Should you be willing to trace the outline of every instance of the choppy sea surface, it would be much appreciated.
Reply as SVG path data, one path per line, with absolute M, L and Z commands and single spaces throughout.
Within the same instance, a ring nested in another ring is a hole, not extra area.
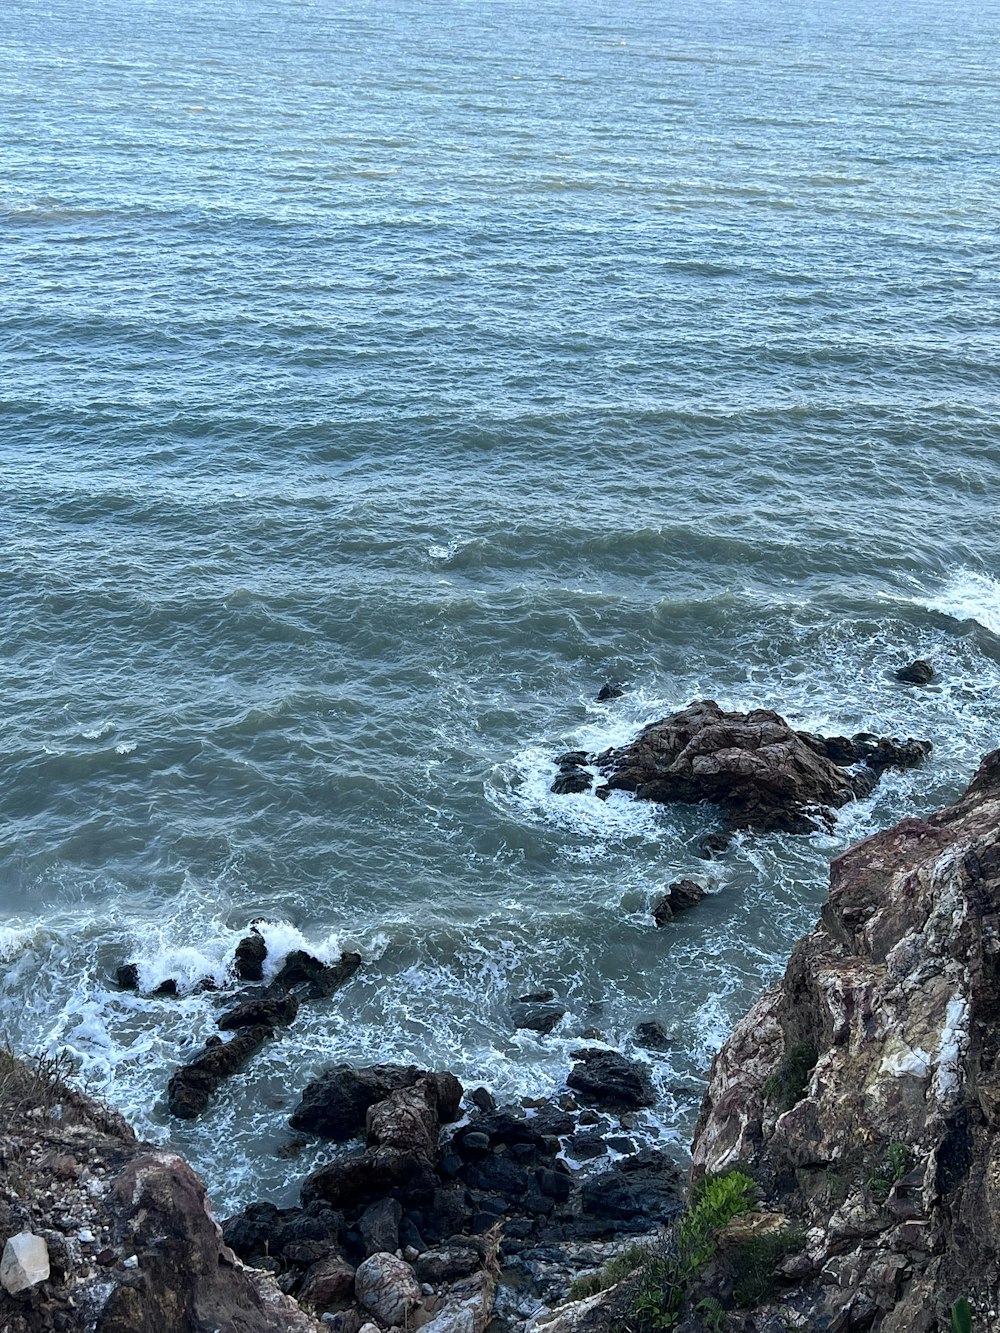
M 126 1110 L 144 1136 L 176 1145 L 206 1174 L 222 1211 L 262 1195 L 284 1202 L 324 1147 L 285 1156 L 296 1091 L 329 1061 L 415 1060 L 514 1097 L 560 1089 L 583 1030 L 631 1053 L 636 1022 L 658 1017 L 673 1048 L 652 1058 L 662 1098 L 643 1131 L 684 1153 L 711 1054 L 818 914 L 832 855 L 865 833 L 951 800 L 1000 737 L 1000 433 L 998 429 L 1000 10 L 996 3 L 703 1 L 431 0 L 6 0 L 0 43 L 0 1029 L 20 1049 L 68 1047 L 88 1085 Z M 697 856 L 712 813 L 549 793 L 557 753 L 620 742 L 653 717 L 707 695 L 731 707 L 773 706 L 802 727 L 929 736 L 933 757 L 843 813 L 833 836 L 745 837 L 716 862 Z M 260 916 L 275 965 L 290 947 L 361 950 L 365 969 L 333 1000 L 314 1004 L 190 1125 L 171 1121 L 163 1104 L 167 1077 L 212 1032 L 218 999 L 193 989 L 205 975 L 223 982 L 235 943 Z M 570 1012 L 549 1038 L 512 1030 L 510 1000 L 540 986 L 556 989 Z M 656 931 L 648 908 L 668 882 L 695 873 L 713 889 L 699 909 Z M 123 961 L 139 961 L 144 991 L 174 976 L 179 998 L 120 992 L 110 978 Z M 934 660 L 938 679 L 924 690 L 898 685 L 893 668 L 918 655 Z M 605 679 L 628 683 L 620 700 L 594 702 Z

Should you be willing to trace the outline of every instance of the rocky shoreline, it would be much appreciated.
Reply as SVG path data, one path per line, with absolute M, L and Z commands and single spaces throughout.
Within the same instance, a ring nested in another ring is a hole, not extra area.
M 0 1326 L 15 1333 L 81 1329 L 93 1333 L 334 1328 L 339 1333 L 428 1328 L 431 1333 L 554 1333 L 718 1329 L 747 1333 L 801 1329 L 928 1333 L 946 1327 L 955 1301 L 971 1300 L 978 1330 L 1000 1328 L 996 1297 L 1000 1227 L 999 1044 L 994 1033 L 1000 998 L 1000 750 L 990 755 L 957 805 L 925 820 L 910 819 L 855 846 L 832 863 L 830 896 L 819 925 L 795 947 L 785 975 L 736 1028 L 714 1062 L 693 1146 L 690 1201 L 676 1161 L 636 1142 L 633 1115 L 656 1100 L 647 1067 L 601 1045 L 581 1045 L 561 1096 L 500 1107 L 485 1088 L 464 1089 L 451 1073 L 401 1065 L 333 1066 L 304 1090 L 289 1125 L 342 1146 L 303 1181 L 299 1206 L 281 1209 L 262 1201 L 217 1225 L 199 1180 L 179 1156 L 139 1143 L 122 1119 L 67 1087 L 57 1067 L 32 1068 L 5 1055 L 2 1073 Z M 331 964 L 296 956 L 265 987 L 261 941 L 251 932 L 239 948 L 233 974 L 250 984 L 220 1016 L 220 1036 L 171 1078 L 171 1109 L 180 1116 L 204 1111 L 217 1077 L 232 1074 L 306 1000 L 331 996 L 361 964 L 354 954 Z M 728 1180 L 742 1191 L 740 1207 L 701 1236 L 698 1266 L 678 1265 L 709 1184 Z M 518 998 L 511 1021 L 544 1034 L 561 1021 L 561 1006 L 549 991 Z M 656 926 L 697 907 L 702 888 L 688 879 L 673 885 L 656 906 Z M 674 1305 L 650 1314 L 648 1286 L 668 1272 Z M 709 723 L 725 732 L 786 724 L 752 716 Z

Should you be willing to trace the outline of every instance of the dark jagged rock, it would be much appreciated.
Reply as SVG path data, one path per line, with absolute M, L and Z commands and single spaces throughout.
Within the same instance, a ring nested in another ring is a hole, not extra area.
M 116 983 L 122 990 L 139 990 L 139 974 L 138 965 L 132 961 L 117 968 L 115 976 Z
M 896 671 L 895 676 L 900 682 L 921 685 L 927 684 L 934 679 L 935 671 L 931 662 L 925 659 L 917 659 Z
M 357 1069 L 345 1064 L 335 1066 L 307 1085 L 297 1106 L 289 1120 L 290 1126 L 295 1130 L 314 1133 L 340 1142 L 358 1136 L 363 1132 L 369 1107 L 382 1100 L 398 1089 L 411 1086 L 426 1073 L 415 1066 L 378 1065 Z
M 495 1099 L 491 1093 L 484 1087 L 480 1087 L 473 1090 L 469 1095 L 470 1100 L 481 1112 L 491 1112 L 497 1110 L 497 1104 Z
M 678 913 L 686 911 L 700 903 L 706 895 L 706 889 L 694 880 L 686 879 L 675 882 L 669 887 L 668 892 L 655 902 L 652 912 L 655 924 L 659 927 L 666 925 Z
M 600 689 L 596 697 L 598 702 L 606 702 L 623 696 L 625 691 L 622 685 L 617 682 L 611 681 L 607 681 Z
M 462 1095 L 461 1084 L 449 1073 L 422 1074 L 416 1081 L 394 1089 L 385 1097 L 369 1106 L 366 1117 L 366 1150 L 361 1157 L 333 1162 L 310 1174 L 302 1188 L 303 1203 L 321 1199 L 340 1207 L 358 1208 L 391 1195 L 407 1205 L 431 1200 L 440 1182 L 434 1166 L 441 1123 L 457 1117 Z
M 583 767 L 590 762 L 590 757 L 586 751 L 579 750 L 564 753 L 557 758 L 556 762 L 561 769 L 575 769 Z
M 661 1051 L 670 1049 L 671 1043 L 666 1030 L 658 1020 L 648 1020 L 638 1024 L 635 1030 L 635 1039 L 637 1044 L 649 1050 L 656 1050 Z
M 188 1064 L 177 1070 L 168 1083 L 168 1107 L 172 1114 L 183 1119 L 193 1119 L 204 1110 L 211 1096 L 224 1080 L 240 1070 L 274 1033 L 271 1027 L 262 1025 L 242 1029 L 227 1043 L 216 1037 L 209 1038 L 204 1049 Z
M 669 922 L 673 920 L 674 914 L 668 895 L 663 895 L 653 904 L 652 914 L 655 925 L 659 928 L 665 927 Z
M 599 759 L 609 787 L 632 792 L 639 799 L 661 802 L 712 802 L 724 808 L 729 829 L 754 829 L 760 831 L 807 832 L 832 822 L 832 811 L 855 798 L 854 788 L 842 767 L 827 756 L 824 739 L 794 730 L 774 711 L 724 712 L 714 701 L 702 700 L 645 728 L 633 742 Z M 882 739 L 865 761 L 877 772 L 886 766 L 919 762 L 929 747 L 928 742 L 892 742 Z
M 878 775 L 888 768 L 909 769 L 920 765 L 930 752 L 931 746 L 929 742 L 910 738 L 903 740 L 896 738 L 880 738 L 876 746 L 865 758 L 864 763 Z
M 235 952 L 234 970 L 239 979 L 250 982 L 259 982 L 263 980 L 263 966 L 267 953 L 267 946 L 263 937 L 255 927 L 251 927 L 250 933 L 238 943 Z
M 707 891 L 703 885 L 693 879 L 683 879 L 673 883 L 669 887 L 667 895 L 671 907 L 674 914 L 688 910 L 697 905 L 706 897 Z
M 297 991 L 304 998 L 315 1000 L 329 997 L 347 981 L 361 966 L 361 957 L 358 953 L 344 952 L 335 964 L 325 964 L 303 950 L 295 950 L 289 954 L 273 981 L 271 990 Z
M 230 1031 L 249 1026 L 264 1025 L 269 1027 L 284 1026 L 290 1024 L 298 1014 L 299 1004 L 295 994 L 289 993 L 284 995 L 255 997 L 241 1003 L 224 1013 L 218 1020 L 218 1027 L 224 1031 Z
M 576 1063 L 567 1079 L 567 1085 L 572 1088 L 584 1099 L 599 1107 L 615 1110 L 632 1110 L 653 1105 L 657 1098 L 650 1078 L 648 1066 L 641 1062 L 630 1060 L 616 1052 L 597 1049 L 589 1049 L 573 1053 Z
M 378 1252 L 395 1252 L 399 1247 L 399 1230 L 403 1212 L 402 1205 L 395 1198 L 384 1198 L 368 1206 L 363 1212 L 357 1222 L 357 1228 L 362 1238 L 365 1257 Z
M 225 1220 L 222 1224 L 223 1239 L 239 1258 L 247 1262 L 270 1252 L 282 1218 L 288 1215 L 288 1210 L 281 1211 L 272 1202 L 262 1201 L 248 1205 L 244 1211 Z
M 558 795 L 582 793 L 589 790 L 594 780 L 592 774 L 582 769 L 571 768 L 569 769 L 561 770 L 554 780 L 550 789 L 553 793 Z
M 638 1231 L 644 1224 L 667 1221 L 682 1210 L 683 1178 L 681 1171 L 668 1155 L 661 1151 L 649 1149 L 616 1163 L 612 1168 L 584 1182 L 581 1193 L 583 1211 L 602 1218 L 615 1219 L 630 1222 Z

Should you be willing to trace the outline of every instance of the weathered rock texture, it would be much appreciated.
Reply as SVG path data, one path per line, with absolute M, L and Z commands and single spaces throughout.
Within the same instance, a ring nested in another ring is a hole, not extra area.
M 668 803 L 710 801 L 722 807 L 729 828 L 805 833 L 832 821 L 832 811 L 872 789 L 879 773 L 887 767 L 916 765 L 930 749 L 929 742 L 880 738 L 863 733 L 853 738 L 826 738 L 795 730 L 774 711 L 724 712 L 715 701 L 703 700 L 646 727 L 631 744 L 602 754 L 593 760 L 607 776 L 607 787 L 597 793 L 618 789 L 633 792 L 639 799 Z
M 245 1269 L 228 1248 L 210 1212 L 201 1180 L 179 1156 L 139 1143 L 122 1119 L 44 1073 L 40 1075 L 0 1052 L 0 1241 L 31 1232 L 38 1244 L 17 1243 L 31 1284 L 14 1296 L 0 1289 L 0 1328 L 7 1333 L 160 1333 L 168 1330 L 203 1333 L 222 1328 L 235 1333 L 317 1333 L 322 1327 L 279 1291 L 271 1277 Z
M 795 947 L 782 982 L 755 1005 L 717 1056 L 692 1149 L 694 1177 L 745 1162 L 761 1183 L 765 1207 L 806 1229 L 804 1252 L 786 1261 L 780 1288 L 767 1306 L 730 1322 L 729 1328 L 763 1333 L 776 1327 L 914 1333 L 947 1328 L 950 1304 L 963 1295 L 974 1303 L 976 1333 L 996 1329 L 1000 1246 L 1000 750 L 988 755 L 967 792 L 954 806 L 926 819 L 911 818 L 855 846 L 833 862 L 829 898 L 818 927 Z

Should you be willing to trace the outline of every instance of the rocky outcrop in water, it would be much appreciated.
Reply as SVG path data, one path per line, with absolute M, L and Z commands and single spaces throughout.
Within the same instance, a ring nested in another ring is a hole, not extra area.
M 606 776 L 606 784 L 596 794 L 617 790 L 629 791 L 639 799 L 665 803 L 709 801 L 721 807 L 729 830 L 746 829 L 800 833 L 831 825 L 834 810 L 872 790 L 880 773 L 889 767 L 912 767 L 930 751 L 929 741 L 899 740 L 862 733 L 852 737 L 826 738 L 795 730 L 774 711 L 725 712 L 712 700 L 703 700 L 646 727 L 629 745 L 592 757 L 574 751 L 560 760 L 561 771 L 552 789 L 560 793 L 584 790 L 585 763 L 595 764 Z
M 1000 750 L 989 755 L 957 804 L 927 819 L 909 818 L 853 847 L 832 864 L 829 898 L 818 927 L 795 947 L 782 982 L 763 996 L 730 1037 L 715 1061 L 693 1147 L 694 1178 L 744 1163 L 759 1182 L 767 1226 L 783 1219 L 802 1231 L 797 1253 L 785 1259 L 761 1308 L 732 1314 L 727 1328 L 745 1333 L 769 1333 L 776 1328 L 922 1333 L 949 1327 L 949 1308 L 960 1296 L 972 1300 L 976 1333 L 997 1328 L 996 1294 L 1000 1280 Z
M 168 1110 L 180 1119 L 193 1119 L 205 1111 L 212 1096 L 224 1080 L 239 1072 L 275 1033 L 275 1029 L 293 1023 L 302 1001 L 328 998 L 352 977 L 361 965 L 360 954 L 344 952 L 336 963 L 326 964 L 301 950 L 290 953 L 270 985 L 258 991 L 247 992 L 217 1019 L 219 1029 L 236 1033 L 229 1041 L 212 1036 L 194 1059 L 177 1069 L 169 1081 L 167 1091 Z M 260 934 L 250 934 L 237 947 L 235 971 L 261 975 L 266 949 Z M 347 1136 L 359 1131 L 354 1127 Z

